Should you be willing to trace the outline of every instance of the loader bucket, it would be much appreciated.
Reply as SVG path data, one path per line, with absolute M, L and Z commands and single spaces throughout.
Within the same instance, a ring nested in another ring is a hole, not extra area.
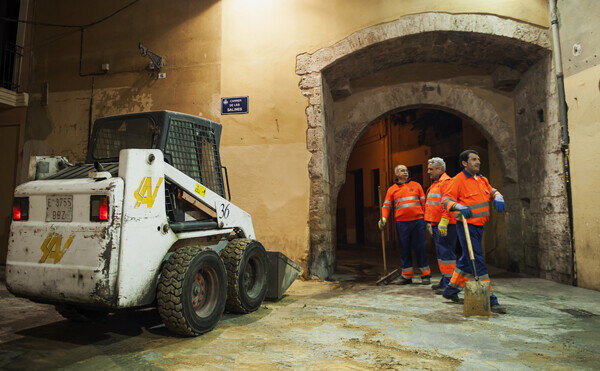
M 302 272 L 302 268 L 297 264 L 280 252 L 271 251 L 267 251 L 269 268 L 269 272 L 267 286 L 266 300 L 276 301 L 281 299 L 285 292 Z

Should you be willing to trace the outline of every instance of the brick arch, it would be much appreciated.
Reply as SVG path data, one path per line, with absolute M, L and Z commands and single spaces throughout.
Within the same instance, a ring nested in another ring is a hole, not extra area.
M 333 126 L 333 91 L 353 80 L 393 66 L 409 63 L 444 62 L 482 67 L 490 73 L 495 66 L 507 66 L 521 73 L 528 71 L 541 60 L 547 57 L 551 46 L 548 29 L 492 15 L 474 14 L 423 13 L 401 17 L 397 20 L 372 26 L 356 32 L 334 44 L 311 53 L 302 53 L 296 57 L 296 72 L 300 77 L 299 88 L 308 101 L 306 112 L 308 125 L 307 134 L 307 148 L 312 155 L 307 166 L 310 182 L 309 226 L 310 232 L 308 266 L 309 276 L 327 279 L 334 271 L 335 195 L 343 175 L 338 170 L 339 162 L 346 166 L 347 157 L 360 133 L 376 116 L 368 115 L 355 108 L 349 118 L 346 133 L 337 132 Z M 518 179 L 514 170 L 516 161 L 515 138 L 488 103 L 462 88 L 445 84 L 429 83 L 424 86 L 438 86 L 443 93 L 436 96 L 436 92 L 415 92 L 418 98 L 400 97 L 407 87 L 403 85 L 386 91 L 396 102 L 394 107 L 385 104 L 378 108 L 382 114 L 403 105 L 429 105 L 453 111 L 471 118 L 500 153 L 505 179 L 512 183 Z M 467 94 L 473 98 L 473 108 L 468 110 L 460 105 L 459 94 Z M 337 151 L 336 141 L 349 137 L 346 150 Z M 487 48 L 474 53 L 470 49 L 473 45 Z M 419 49 L 424 43 L 429 43 L 427 48 Z M 368 97 L 362 105 L 369 104 Z M 464 40 L 460 46 L 455 43 Z

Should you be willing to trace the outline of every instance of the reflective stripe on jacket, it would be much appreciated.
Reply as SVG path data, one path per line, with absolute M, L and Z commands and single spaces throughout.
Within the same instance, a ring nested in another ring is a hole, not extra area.
M 456 224 L 456 219 L 453 214 L 445 210 L 442 206 L 442 196 L 445 189 L 451 180 L 451 178 L 444 172 L 437 181 L 433 182 L 427 191 L 424 216 L 425 220 L 434 224 L 435 225 L 439 223 L 442 217 L 449 219 L 451 224 Z
M 388 189 L 386 195 L 382 210 L 382 216 L 387 219 L 389 214 L 393 209 L 396 221 L 410 221 L 423 218 L 424 212 L 423 207 L 425 203 L 425 194 L 420 184 L 413 181 L 408 181 L 407 183 L 403 184 L 396 183 Z
M 446 211 L 451 211 L 456 203 L 469 207 L 473 214 L 473 218 L 467 218 L 467 222 L 474 225 L 483 226 L 489 219 L 490 202 L 496 195 L 500 194 L 496 189 L 492 188 L 487 179 L 479 174 L 473 175 L 463 170 L 450 181 L 443 194 L 442 201 L 442 205 Z M 455 213 L 457 220 L 462 220 L 462 215 L 459 213 Z

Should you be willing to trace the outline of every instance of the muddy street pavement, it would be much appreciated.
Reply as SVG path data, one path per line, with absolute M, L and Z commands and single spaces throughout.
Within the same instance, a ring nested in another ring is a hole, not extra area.
M 59 316 L 52 306 L 37 304 L 12 296 L 0 281 L 0 369 L 176 369 L 197 368 L 220 369 L 276 369 L 280 368 L 325 369 L 403 368 L 420 369 L 600 369 L 600 292 L 563 285 L 545 280 L 496 272 L 492 277 L 496 293 L 509 312 L 505 315 L 493 314 L 490 319 L 462 317 L 462 307 L 436 296 L 429 286 L 419 285 L 377 287 L 352 275 L 339 275 L 338 281 L 326 282 L 297 280 L 280 302 L 265 302 L 257 312 L 246 315 L 226 315 L 212 332 L 196 338 L 184 338 L 173 335 L 163 326 L 156 310 L 148 309 L 116 313 L 97 323 L 72 323 Z

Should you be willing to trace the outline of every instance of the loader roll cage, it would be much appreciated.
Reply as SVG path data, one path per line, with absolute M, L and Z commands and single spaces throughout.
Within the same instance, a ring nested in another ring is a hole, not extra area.
M 170 111 L 154 111 L 148 112 L 122 115 L 107 117 L 96 120 L 88 148 L 87 163 L 113 163 L 118 162 L 119 153 L 121 149 L 160 149 L 163 153 L 166 162 L 216 193 L 225 199 L 227 185 L 227 198 L 230 199 L 229 184 L 224 182 L 223 169 L 227 177 L 226 168 L 221 165 L 219 146 L 222 126 L 218 123 L 202 118 Z M 167 181 L 166 186 L 166 204 L 167 214 L 171 222 L 180 222 L 184 221 L 185 204 L 179 201 L 177 186 Z

